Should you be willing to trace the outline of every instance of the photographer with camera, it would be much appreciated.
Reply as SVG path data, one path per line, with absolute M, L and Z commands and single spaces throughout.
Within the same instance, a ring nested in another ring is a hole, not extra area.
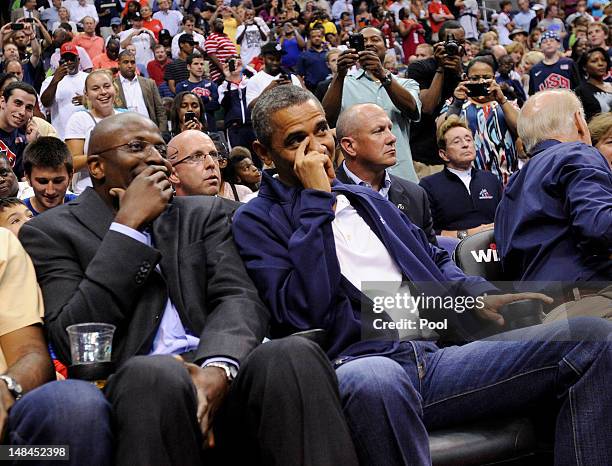
M 244 22 L 238 27 L 236 32 L 237 36 L 236 41 L 240 46 L 240 54 L 243 64 L 248 65 L 256 57 L 260 55 L 261 51 L 261 46 L 267 41 L 270 31 L 269 27 L 265 23 L 261 17 L 255 17 L 255 11 L 251 9 L 246 9 L 244 15 Z
M 440 113 L 445 101 L 452 96 L 455 89 L 460 81 L 463 71 L 461 63 L 462 57 L 465 53 L 464 42 L 465 33 L 459 22 L 452 20 L 445 22 L 439 32 L 440 42 L 434 45 L 434 56 L 429 58 L 410 63 L 406 76 L 416 81 L 420 87 L 420 97 L 422 104 L 422 113 L 420 121 L 413 123 L 410 143 L 415 169 L 420 178 L 439 172 L 443 167 L 443 162 L 439 155 L 436 139 L 436 128 L 435 119 Z
M 156 44 L 154 33 L 143 26 L 143 18 L 140 12 L 134 12 L 131 17 L 133 27 L 120 33 L 121 48 L 124 49 L 130 44 L 134 45 L 136 49 L 136 64 L 140 66 L 146 67 L 149 62 L 154 59 L 153 49 Z
M 497 70 L 497 63 L 492 55 L 482 55 L 475 58 L 467 65 L 467 78 L 459 83 L 455 89 L 452 102 L 437 121 L 440 125 L 451 115 L 459 115 L 467 124 L 473 134 L 476 147 L 476 158 L 473 163 L 477 169 L 491 171 L 505 186 L 511 174 L 518 169 L 518 159 L 516 146 L 518 110 L 508 99 L 504 94 L 500 86 L 495 80 L 495 74 Z
M 323 99 L 323 104 L 328 122 L 334 126 L 342 110 L 360 103 L 375 103 L 383 108 L 393 123 L 393 133 L 397 139 L 397 164 L 389 170 L 392 174 L 414 182 L 419 182 L 413 166 L 409 143 L 411 120 L 419 120 L 421 112 L 421 102 L 419 98 L 419 88 L 416 81 L 395 76 L 383 67 L 383 64 L 387 50 L 383 34 L 378 28 L 366 27 L 358 34 L 354 34 L 349 37 L 349 49 L 341 53 L 337 61 L 338 71 Z M 355 73 L 347 73 L 357 63 L 362 68 Z

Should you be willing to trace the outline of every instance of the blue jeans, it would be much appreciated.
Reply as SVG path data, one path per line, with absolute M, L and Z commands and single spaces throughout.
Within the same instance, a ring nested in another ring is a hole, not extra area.
M 556 423 L 555 442 L 555 465 L 607 466 L 612 464 L 612 370 L 612 323 L 598 318 L 577 318 L 571 320 L 522 329 L 496 336 L 496 341 L 486 340 L 441 349 L 431 342 L 403 342 L 390 357 L 363 356 L 336 363 L 343 408 L 351 430 L 361 463 L 371 465 L 431 465 L 427 431 L 489 417 L 505 416 L 528 411 L 549 401 L 559 400 L 560 406 Z
M 7 428 L 9 445 L 69 445 L 70 465 L 87 466 L 112 465 L 113 440 L 110 422 L 110 405 L 106 400 L 102 392 L 90 383 L 77 380 L 67 380 L 47 383 L 29 392 L 13 405 L 10 411 Z M 37 461 L 36 464 L 55 466 L 68 463 L 60 461 Z M 23 462 L 14 462 L 17 466 Z

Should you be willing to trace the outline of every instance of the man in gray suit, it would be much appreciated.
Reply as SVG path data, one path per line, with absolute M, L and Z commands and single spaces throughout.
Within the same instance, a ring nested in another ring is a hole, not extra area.
M 345 158 L 343 163 L 336 171 L 337 179 L 346 184 L 358 184 L 370 187 L 394 204 L 417 226 L 423 230 L 432 244 L 437 244 L 428 200 L 426 192 L 417 184 L 387 173 L 387 169 L 396 163 L 396 137 L 391 133 L 392 123 L 383 109 L 377 105 L 368 103 L 355 105 L 345 110 L 339 117 L 336 129 L 337 139 Z
M 168 150 L 156 126 L 149 119 L 131 112 L 105 118 L 92 131 L 89 147 L 88 164 L 93 185 L 75 201 L 41 215 L 20 231 L 20 238 L 32 258 L 44 298 L 47 332 L 60 360 L 71 363 L 67 325 L 102 321 L 116 325 L 112 358 L 118 368 L 105 387 L 105 395 L 111 404 L 117 444 L 115 465 L 148 466 L 155 464 L 201 465 L 209 452 L 201 447 L 214 445 L 213 454 L 220 452 L 231 464 L 357 465 L 356 456 L 340 406 L 334 373 L 320 347 L 305 338 L 294 336 L 259 345 L 267 331 L 269 316 L 236 251 L 229 227 L 231 211 L 221 199 L 211 196 L 172 197 Z
M 167 119 L 166 113 L 162 103 L 158 88 L 153 80 L 136 75 L 136 67 L 135 56 L 128 51 L 125 50 L 118 55 L 119 69 L 119 73 L 115 81 L 119 91 L 118 98 L 121 106 L 151 119 L 158 127 L 164 136 L 168 132 Z
M 21 7 L 12 11 L 11 16 L 11 22 L 17 22 L 18 19 L 23 18 L 39 18 L 39 13 L 36 8 L 37 6 L 37 0 L 26 0 L 21 2 Z

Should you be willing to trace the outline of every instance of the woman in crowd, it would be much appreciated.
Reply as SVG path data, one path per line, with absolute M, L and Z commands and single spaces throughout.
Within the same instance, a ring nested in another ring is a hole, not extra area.
M 409 8 L 402 8 L 399 13 L 400 22 L 398 24 L 399 34 L 402 39 L 402 44 L 404 63 L 408 64 L 410 56 L 415 55 L 417 46 L 425 42 L 425 30 L 422 25 L 416 18 L 412 17 Z
M 578 86 L 575 91 L 582 102 L 585 112 L 585 118 L 589 121 L 595 114 L 602 113 L 606 113 L 612 111 L 612 84 L 603 80 L 609 74 L 611 67 L 611 60 L 606 50 L 600 47 L 595 47 L 582 55 L 579 60 L 578 64 L 583 74 L 587 76 L 587 80 Z
M 498 45 L 498 38 L 497 33 L 493 31 L 489 31 L 481 35 L 480 42 L 480 47 L 481 51 L 486 49 L 490 50 L 493 46 Z
M 544 59 L 544 53 L 537 51 L 529 51 L 523 58 L 521 65 L 521 71 L 522 75 L 521 78 L 521 82 L 526 93 L 528 92 L 529 88 L 529 72 L 532 67 L 536 64 L 540 62 Z
M 506 51 L 511 57 L 513 61 L 514 65 L 514 71 L 520 74 L 520 67 L 523 57 L 525 53 L 525 49 L 524 45 L 518 42 L 513 42 L 505 47 Z
M 570 58 L 576 63 L 580 62 L 580 57 L 588 50 L 589 46 L 588 39 L 584 38 L 580 38 L 576 40 L 571 49 L 571 53 Z
M 606 113 L 602 113 L 592 118 L 588 125 L 593 146 L 599 150 L 609 162 L 612 169 L 612 115 L 611 111 Z
M 297 27 L 297 20 L 285 23 L 280 29 L 281 33 L 279 42 L 284 52 L 286 52 L 281 59 L 281 64 L 284 68 L 293 70 L 297 64 L 301 51 L 306 48 L 306 42 L 296 29 Z
M 450 115 L 458 115 L 466 121 L 474 136 L 474 141 L 476 149 L 476 158 L 474 162 L 476 168 L 492 171 L 505 186 L 512 173 L 518 169 L 518 161 L 516 145 L 518 109 L 513 105 L 503 93 L 499 85 L 495 80 L 496 65 L 492 56 L 479 56 L 470 62 L 467 69 L 467 80 L 459 83 L 454 92 L 454 98 L 447 110 L 438 121 L 439 125 Z
M 527 44 L 529 49 L 532 50 L 539 50 L 539 46 L 540 38 L 542 34 L 542 31 L 538 28 L 536 28 L 530 33 Z
M 219 196 L 228 199 L 233 200 L 241 203 L 248 195 L 252 194 L 252 190 L 242 184 L 238 184 L 234 181 L 235 177 L 235 172 L 234 167 L 229 164 L 229 157 L 226 145 L 218 137 L 218 135 L 214 135 L 213 140 L 216 148 L 219 155 L 218 160 L 217 158 L 220 171 L 220 181 Z
M 76 23 L 70 20 L 70 15 L 69 10 L 65 6 L 61 6 L 58 11 L 59 20 L 53 23 L 51 30 L 52 32 L 56 30 L 62 24 L 69 24 L 71 29 L 73 33 L 77 33 L 77 28 Z
M 171 126 L 170 131 L 173 137 L 186 130 L 192 129 L 202 131 L 207 131 L 205 108 L 201 99 L 195 94 L 188 91 L 178 93 L 174 99 L 172 111 Z M 186 120 L 186 114 L 188 118 Z
M 112 73 L 108 70 L 100 69 L 90 73 L 85 82 L 84 94 L 86 110 L 75 112 L 68 121 L 65 132 L 65 141 L 72 155 L 75 174 L 72 181 L 72 189 L 75 194 L 79 194 L 88 186 L 92 186 L 86 161 L 90 134 L 92 129 L 103 119 L 121 112 L 115 108 L 117 92 L 114 85 Z

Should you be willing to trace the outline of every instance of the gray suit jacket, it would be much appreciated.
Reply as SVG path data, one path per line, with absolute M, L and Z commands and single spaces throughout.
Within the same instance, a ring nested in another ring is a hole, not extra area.
M 137 76 L 150 119 L 154 121 L 162 133 L 168 132 L 168 125 L 166 112 L 163 106 L 157 85 L 152 79 Z M 126 100 L 123 88 L 118 76 L 115 81 L 119 91 L 118 99 L 122 108 L 127 108 Z
M 428 198 L 425 190 L 415 183 L 390 174 L 391 184 L 389 194 L 389 201 L 396 205 L 413 223 L 424 231 L 427 236 L 430 243 L 437 245 L 436 235 L 433 226 L 433 221 L 431 215 Z M 336 172 L 337 179 L 343 183 L 348 184 L 354 184 L 353 180 L 350 178 L 344 169 L 344 165 L 341 165 Z
M 88 322 L 104 322 L 116 325 L 113 346 L 113 359 L 118 365 L 135 355 L 148 353 L 161 320 L 169 295 L 179 314 L 183 325 L 201 339 L 193 361 L 200 362 L 212 356 L 224 356 L 240 361 L 261 342 L 267 331 L 269 315 L 247 273 L 234 244 L 230 229 L 231 208 L 220 198 L 204 196 L 175 197 L 165 211 L 150 225 L 154 247 L 150 247 L 121 233 L 108 230 L 115 215 L 91 187 L 74 201 L 37 216 L 20 231 L 20 239 L 34 262 L 45 305 L 45 321 L 50 339 L 60 360 L 66 363 L 71 362 L 67 325 Z M 161 274 L 156 271 L 156 264 L 161 266 Z

